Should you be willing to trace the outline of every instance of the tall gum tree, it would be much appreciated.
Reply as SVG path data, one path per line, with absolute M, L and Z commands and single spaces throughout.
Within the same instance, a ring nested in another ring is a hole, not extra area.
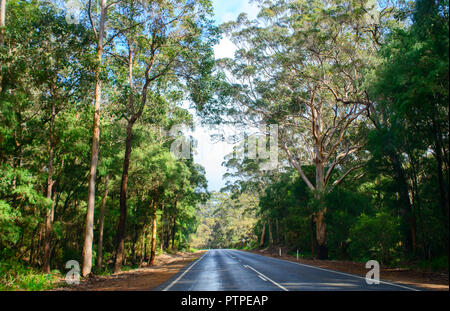
M 124 249 L 127 209 L 127 186 L 130 158 L 132 149 L 133 129 L 135 124 L 142 116 L 147 106 L 157 106 L 164 88 L 178 89 L 183 92 L 197 76 L 207 75 L 208 68 L 212 69 L 212 65 L 202 63 L 209 60 L 212 54 L 212 33 L 208 33 L 212 29 L 207 17 L 211 12 L 211 1 L 195 1 L 191 0 L 177 1 L 168 0 L 162 1 L 138 1 L 130 0 L 120 2 L 120 10 L 123 14 L 116 19 L 117 25 L 125 25 L 125 31 L 115 39 L 123 49 L 116 50 L 115 57 L 123 63 L 127 73 L 127 85 L 125 89 L 123 98 L 124 106 L 123 116 L 127 121 L 125 148 L 120 194 L 120 215 L 117 232 L 117 241 L 114 271 L 120 272 L 124 258 Z
M 284 151 L 290 164 L 296 169 L 315 197 L 313 218 L 315 223 L 318 258 L 324 259 L 328 257 L 326 227 L 327 208 L 324 204 L 324 196 L 331 188 L 340 184 L 348 175 L 356 173 L 362 166 L 360 159 L 366 156 L 361 151 L 365 138 L 359 132 L 368 125 L 365 121 L 371 110 L 372 104 L 364 88 L 364 73 L 371 65 L 375 57 L 379 35 L 380 21 L 389 17 L 391 10 L 378 8 L 370 0 L 356 3 L 343 1 L 330 2 L 322 1 L 264 1 L 257 19 L 250 22 L 243 13 L 235 21 L 221 26 L 238 48 L 234 59 L 223 59 L 218 63 L 225 81 L 221 88 L 223 92 L 222 100 L 218 100 L 217 110 L 227 113 L 239 122 L 250 119 L 254 126 L 261 124 L 278 124 L 278 147 Z M 303 170 L 303 165 L 313 165 L 315 169 L 315 182 L 309 179 Z
M 96 79 L 94 106 L 91 152 L 91 157 L 89 173 L 87 207 L 83 251 L 83 257 L 82 276 L 85 277 L 91 273 L 92 263 L 92 251 L 93 239 L 94 219 L 95 197 L 95 193 L 97 170 L 99 154 L 99 149 L 100 137 L 99 133 L 100 127 L 100 109 L 102 98 L 102 84 L 101 73 L 103 62 L 103 54 L 105 46 L 112 40 L 110 39 L 105 42 L 105 28 L 109 9 L 121 1 L 113 1 L 101 0 L 99 9 L 98 20 L 98 26 L 93 17 L 93 11 L 92 0 L 88 0 L 88 15 L 91 27 L 93 31 L 96 40 L 97 68 L 95 73 Z

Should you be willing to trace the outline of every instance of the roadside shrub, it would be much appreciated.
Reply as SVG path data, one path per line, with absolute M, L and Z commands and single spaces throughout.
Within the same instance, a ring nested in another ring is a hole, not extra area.
M 10 261 L 6 262 L 0 262 L 0 291 L 17 290 L 23 290 L 34 291 L 47 290 L 53 288 L 56 283 L 61 276 L 59 271 L 55 270 L 50 274 L 45 274 L 37 270 L 30 267 L 25 267 L 22 263 Z
M 375 259 L 385 264 L 389 264 L 392 260 L 396 252 L 401 238 L 399 228 L 399 219 L 385 212 L 381 212 L 373 216 L 369 216 L 363 213 L 358 218 L 355 224 L 350 229 L 350 239 L 349 252 L 353 258 L 357 258 L 361 260 L 371 259 Z

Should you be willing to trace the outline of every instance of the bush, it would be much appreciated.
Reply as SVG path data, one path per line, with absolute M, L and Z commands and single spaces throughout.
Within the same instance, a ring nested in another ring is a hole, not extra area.
M 32 291 L 47 290 L 53 288 L 61 276 L 59 271 L 55 270 L 50 274 L 46 274 L 30 267 L 25 267 L 22 263 L 9 261 L 11 262 L 0 262 L 0 290 L 4 291 L 9 290 L 25 290 Z
M 361 260 L 375 259 L 385 264 L 389 264 L 392 260 L 400 241 L 399 219 L 385 212 L 381 212 L 372 217 L 365 214 L 361 214 L 356 222 L 350 229 L 350 239 L 349 252 L 353 258 L 357 258 Z
M 422 270 L 443 271 L 447 271 L 448 272 L 449 263 L 448 256 L 442 256 L 431 260 L 421 260 L 414 263 L 414 267 L 419 269 Z

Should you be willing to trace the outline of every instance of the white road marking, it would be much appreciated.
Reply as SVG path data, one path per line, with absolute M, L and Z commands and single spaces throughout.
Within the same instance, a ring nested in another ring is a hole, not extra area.
M 335 271 L 317 267 L 305 264 L 303 264 L 286 260 L 282 259 L 279 259 L 251 253 L 251 254 L 268 258 L 275 260 L 278 260 L 287 262 L 293 264 L 295 264 L 312 268 L 328 272 L 332 272 L 334 273 L 352 277 L 367 280 L 374 280 L 367 278 L 350 274 L 342 272 Z M 421 291 L 418 289 L 412 288 L 410 287 L 384 281 L 380 280 L 380 284 L 381 283 L 406 289 L 414 291 Z
M 264 281 L 267 281 L 267 279 L 266 279 L 260 275 L 257 276 Z
M 197 260 L 176 279 L 170 284 L 165 288 L 161 291 L 167 291 L 177 282 L 194 266 L 205 257 L 208 253 L 209 252 L 207 252 Z
M 241 260 L 233 256 L 226 251 L 223 251 L 225 254 L 233 259 L 237 259 L 240 263 Z
M 258 276 L 262 277 L 266 279 L 278 287 L 285 291 L 289 291 L 286 288 L 279 284 L 263 274 L 252 267 L 248 265 L 245 265 L 243 266 L 252 270 L 258 274 Z

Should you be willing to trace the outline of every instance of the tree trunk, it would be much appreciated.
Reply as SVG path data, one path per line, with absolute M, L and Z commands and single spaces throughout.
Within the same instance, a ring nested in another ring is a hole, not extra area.
M 171 248 L 173 251 L 174 247 L 175 240 L 176 226 L 176 215 L 174 215 L 173 218 L 172 231 L 171 244 Z
M 101 12 L 98 35 L 97 42 L 97 51 L 98 67 L 96 71 L 96 82 L 94 108 L 93 123 L 92 135 L 91 158 L 88 188 L 88 194 L 87 209 L 85 227 L 85 235 L 83 249 L 83 261 L 82 276 L 85 277 L 91 273 L 92 263 L 92 252 L 93 236 L 94 218 L 95 196 L 95 190 L 97 167 L 98 162 L 99 146 L 100 108 L 101 101 L 102 83 L 100 76 L 103 52 L 103 43 L 106 17 L 107 11 L 106 0 L 102 0 L 101 5 Z
M 418 254 L 417 253 L 417 219 L 416 214 L 420 214 L 420 205 L 421 205 L 418 187 L 418 183 L 416 165 L 415 161 L 411 161 L 411 171 L 412 187 L 411 191 L 413 200 L 413 207 L 411 220 L 412 242 L 412 247 L 414 255 Z M 424 241 L 422 238 L 422 242 Z M 420 223 L 420 218 L 419 221 Z M 423 235 L 423 230 L 422 233 Z
M 132 146 L 132 130 L 134 123 L 132 119 L 128 124 L 127 129 L 127 133 L 125 153 L 123 165 L 123 169 L 122 176 L 120 194 L 120 215 L 117 234 L 117 239 L 116 254 L 114 270 L 115 273 L 120 272 L 121 270 L 124 257 L 124 244 L 126 224 L 127 209 L 126 202 L 127 186 L 127 182 L 129 170 L 129 165 Z
M 99 227 L 98 251 L 97 261 L 97 265 L 98 269 L 102 269 L 102 263 L 103 257 L 102 259 L 103 240 L 104 220 L 106 204 L 108 192 L 108 189 L 109 175 L 106 175 L 105 180 L 105 190 L 103 198 L 100 212 Z
M 1 47 L 4 43 L 4 31 L 6 16 L 6 0 L 0 0 L 0 45 Z M 1 71 L 0 73 L 0 93 L 2 90 L 2 80 L 3 82 Z
M 272 226 L 270 219 L 268 222 L 269 232 L 269 246 L 272 246 L 274 243 L 273 237 Z
M 142 244 L 141 251 L 140 265 L 141 267 L 146 258 L 146 225 L 144 224 L 142 235 L 141 246 Z
M 327 236 L 326 227 L 325 216 L 327 209 L 323 204 L 323 197 L 325 184 L 324 177 L 324 164 L 322 161 L 322 156 L 318 147 L 317 147 L 315 160 L 316 164 L 316 190 L 315 197 L 318 202 L 320 206 L 319 210 L 315 213 L 317 252 L 317 258 L 321 260 L 328 259 Z
M 312 215 L 311 218 L 311 254 L 314 255 L 312 254 L 316 253 L 316 247 L 315 230 L 315 226 L 314 215 Z
M 6 0 L 0 0 L 0 45 L 1 47 L 4 43 L 4 31 L 6 16 Z M 0 73 L 0 93 L 2 90 L 2 80 L 3 82 L 1 71 Z
M 150 256 L 149 265 L 153 265 L 156 253 L 156 243 L 157 223 L 157 206 L 155 202 L 153 205 L 152 218 L 153 216 L 152 227 L 151 247 Z
M 169 248 L 170 238 L 170 218 L 169 216 L 166 220 L 166 227 L 164 241 L 164 248 L 167 249 Z
M 0 45 L 3 45 L 4 41 L 4 31 L 6 16 L 6 0 L 0 0 L 0 39 Z
M 316 227 L 316 231 L 317 253 L 317 258 L 321 260 L 328 259 L 327 237 L 326 230 L 326 226 L 325 219 L 324 219 L 326 212 L 326 208 L 325 210 L 319 211 L 316 214 L 315 221 Z
M 55 108 L 55 105 L 56 104 L 52 103 L 51 114 L 49 129 L 49 157 L 48 168 L 47 189 L 46 198 L 51 200 L 51 206 L 48 210 L 46 214 L 45 230 L 44 243 L 44 256 L 43 269 L 44 273 L 50 273 L 50 257 L 51 249 L 50 247 L 52 230 L 54 210 L 54 202 L 52 199 L 53 175 L 53 168 L 54 146 L 54 142 L 53 144 L 54 136 Z
M 437 171 L 439 187 L 440 197 L 440 206 L 442 215 L 442 219 L 446 234 L 444 235 L 445 240 L 445 244 L 448 249 L 448 222 L 449 224 L 448 215 L 448 211 L 447 188 L 444 183 L 443 168 L 442 141 L 441 143 L 442 137 L 441 129 L 439 123 L 435 120 L 433 120 L 433 126 L 435 134 L 435 152 L 434 152 L 437 164 Z
M 399 157 L 396 153 L 391 153 L 389 156 L 392 163 L 395 178 L 398 183 L 397 189 L 399 197 L 398 207 L 401 218 L 401 224 L 400 228 L 402 233 L 403 239 L 403 245 L 405 253 L 410 253 L 412 249 L 413 232 L 411 229 L 411 225 L 412 209 L 408 190 L 408 186 L 403 168 L 402 167 Z
M 317 211 L 315 215 L 316 229 L 317 255 L 317 259 L 328 259 L 327 237 L 325 217 L 327 209 L 323 204 L 323 196 L 325 192 L 325 174 L 324 167 L 325 167 L 321 141 L 323 129 L 322 118 L 322 105 L 319 105 L 316 111 L 316 117 L 315 122 L 313 125 L 313 130 L 315 142 L 314 148 L 315 176 L 316 183 L 315 192 L 315 197 L 320 206 L 319 211 Z
M 279 227 L 279 222 L 277 217 L 276 219 L 276 243 L 279 244 L 280 244 L 280 240 Z
M 0 45 L 1 47 L 4 43 L 4 31 L 6 15 L 6 0 L 0 0 Z M 0 92 L 3 90 L 2 86 L 3 77 L 0 71 Z
M 259 245 L 261 249 L 264 246 L 265 234 L 266 227 L 266 223 L 267 222 L 263 221 L 262 226 L 262 231 L 260 240 L 260 244 Z

